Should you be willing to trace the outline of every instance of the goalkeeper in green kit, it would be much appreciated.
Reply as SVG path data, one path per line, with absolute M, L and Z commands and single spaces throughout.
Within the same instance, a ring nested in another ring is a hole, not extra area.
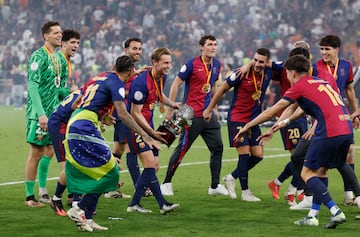
M 44 24 L 41 30 L 44 41 L 44 45 L 32 53 L 28 61 L 28 93 L 26 113 L 26 131 L 27 141 L 30 145 L 29 154 L 25 166 L 25 184 L 26 196 L 25 205 L 32 207 L 43 207 L 45 203 L 49 203 L 50 199 L 46 187 L 46 182 L 49 164 L 54 153 L 47 130 L 48 117 L 57 107 L 64 98 L 70 93 L 70 89 L 66 87 L 68 76 L 67 65 L 62 64 L 55 49 L 61 45 L 62 33 L 60 22 L 49 21 Z M 39 201 L 35 199 L 35 182 L 38 171 L 39 183 Z

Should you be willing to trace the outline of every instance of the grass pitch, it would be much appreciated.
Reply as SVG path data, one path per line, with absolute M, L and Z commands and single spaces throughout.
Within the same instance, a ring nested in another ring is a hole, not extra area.
M 329 189 L 333 197 L 345 213 L 348 221 L 334 230 L 324 230 L 321 226 L 329 221 L 330 212 L 323 206 L 320 213 L 320 226 L 316 227 L 301 227 L 293 225 L 293 221 L 306 216 L 307 211 L 290 211 L 284 200 L 273 200 L 266 183 L 279 174 L 289 159 L 288 153 L 284 151 L 279 135 L 275 136 L 271 142 L 265 146 L 265 159 L 249 172 L 249 186 L 253 193 L 263 200 L 259 203 L 247 203 L 240 200 L 241 192 L 239 182 L 237 182 L 237 189 L 238 199 L 233 200 L 225 196 L 207 196 L 207 190 L 210 183 L 209 152 L 201 138 L 197 140 L 184 158 L 182 165 L 178 169 L 173 179 L 173 184 L 175 196 L 167 197 L 168 201 L 180 203 L 180 209 L 166 215 L 160 215 L 158 206 L 153 197 L 142 199 L 142 205 L 153 210 L 153 214 L 127 213 L 126 208 L 130 201 L 129 199 L 106 199 L 101 196 L 94 220 L 100 224 L 109 227 L 109 231 L 89 233 L 81 232 L 77 230 L 74 223 L 67 218 L 54 215 L 53 211 L 48 207 L 37 209 L 24 206 L 25 191 L 23 182 L 24 178 L 24 166 L 28 151 L 28 146 L 25 140 L 25 121 L 24 110 L 16 111 L 9 107 L 1 106 L 0 141 L 1 158 L 0 163 L 0 211 L 1 236 L 65 236 L 69 237 L 90 235 L 95 236 L 152 236 L 161 237 L 174 236 L 178 237 L 187 236 L 201 237 L 224 236 L 241 236 L 272 237 L 297 235 L 302 236 L 359 236 L 360 224 L 354 217 L 360 213 L 357 206 L 347 207 L 342 206 L 343 192 L 343 186 L 341 178 L 336 170 L 330 170 Z M 237 155 L 234 149 L 229 148 L 228 143 L 226 126 L 222 126 L 224 149 L 221 177 L 231 172 L 237 164 Z M 54 191 L 60 168 L 55 159 L 51 163 L 49 174 L 48 189 L 51 195 Z M 163 147 L 160 156 L 161 168 L 158 173 L 159 181 L 163 181 L 169 156 L 174 148 Z M 122 191 L 127 194 L 133 194 L 133 189 L 130 174 L 126 170 L 121 173 L 121 178 L 125 183 Z M 108 127 L 104 135 L 111 144 L 113 129 Z M 356 147 L 357 164 L 356 169 L 359 175 L 359 147 Z M 290 181 L 286 180 L 280 191 L 282 195 L 286 190 Z M 359 144 L 359 133 L 355 131 L 355 145 Z M 120 220 L 112 220 L 108 217 L 120 217 Z M 157 124 L 163 119 L 157 115 Z

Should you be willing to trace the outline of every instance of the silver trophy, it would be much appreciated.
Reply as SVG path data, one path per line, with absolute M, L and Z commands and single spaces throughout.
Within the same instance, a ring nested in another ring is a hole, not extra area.
M 166 119 L 162 122 L 157 130 L 158 131 L 165 133 L 162 137 L 163 138 L 167 141 L 167 146 L 170 147 L 173 142 L 180 133 L 185 126 L 191 126 L 192 120 L 194 116 L 194 113 L 193 108 L 186 104 L 183 104 L 180 108 L 173 111 L 171 115 L 171 120 Z

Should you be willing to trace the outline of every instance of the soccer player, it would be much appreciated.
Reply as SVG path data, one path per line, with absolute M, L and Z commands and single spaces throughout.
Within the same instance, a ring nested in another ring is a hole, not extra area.
M 348 149 L 353 140 L 353 131 L 350 117 L 341 96 L 337 91 L 337 86 L 335 81 L 328 81 L 312 76 L 307 76 L 310 68 L 310 63 L 308 59 L 301 55 L 294 55 L 287 60 L 284 65 L 287 73 L 287 78 L 292 82 L 292 87 L 287 90 L 282 98 L 273 106 L 263 112 L 244 126 L 235 137 L 235 141 L 241 139 L 254 126 L 271 119 L 277 114 L 287 108 L 287 115 L 292 114 L 285 123 L 291 122 L 299 116 L 297 113 L 294 115 L 295 110 L 298 106 L 306 113 L 315 118 L 318 122 L 315 135 L 312 140 L 305 158 L 301 176 L 308 186 L 314 192 L 313 205 L 306 217 L 294 222 L 296 225 L 317 226 L 319 223 L 318 216 L 322 202 L 331 211 L 331 217 L 329 223 L 324 226 L 324 228 L 336 228 L 337 225 L 346 222 L 346 217 L 331 197 L 327 188 L 328 184 L 327 170 L 333 168 L 340 167 L 344 165 Z M 300 117 L 304 114 L 300 113 Z
M 330 72 L 336 80 L 338 86 L 340 90 L 341 96 L 347 100 L 350 111 L 354 112 L 357 111 L 357 102 L 353 85 L 353 68 L 351 62 L 348 61 L 339 57 L 339 53 L 341 45 L 341 41 L 339 37 L 335 35 L 327 35 L 320 39 L 319 45 L 322 59 L 317 62 L 314 66 L 314 71 L 320 70 L 324 70 Z M 344 205 L 354 205 L 354 199 L 351 182 L 350 184 L 344 176 L 347 176 L 341 168 L 339 171 L 343 178 L 345 191 L 344 196 Z M 354 150 L 353 143 L 350 147 L 347 158 L 347 163 L 354 169 L 355 150 Z M 355 128 L 357 128 L 359 124 L 355 122 Z
M 65 166 L 65 151 L 62 143 L 65 137 L 66 126 L 72 112 L 77 107 L 71 105 L 76 101 L 81 91 L 78 91 L 70 97 L 65 99 L 54 112 L 50 115 L 48 123 L 49 123 L 48 130 L 56 157 L 61 166 L 61 171 L 54 196 L 52 198 L 50 205 L 56 214 L 60 216 L 66 216 L 66 212 L 63 207 L 62 200 L 62 195 L 66 188 L 66 181 L 64 168 Z M 69 57 L 73 57 L 78 49 L 80 42 L 80 33 L 71 29 L 67 29 L 63 31 L 61 48 L 58 52 L 61 68 L 68 77 L 70 86 L 75 87 L 72 77 L 72 65 Z M 68 204 L 71 205 L 73 196 L 70 192 L 68 195 Z
M 119 172 L 117 163 L 112 155 L 111 150 L 101 134 L 99 122 L 104 121 L 107 125 L 115 123 L 114 117 L 108 115 L 112 107 L 115 107 L 119 117 L 125 125 L 134 131 L 142 137 L 144 143 L 151 148 L 159 149 L 160 147 L 157 141 L 153 139 L 138 125 L 127 111 L 125 105 L 125 82 L 133 73 L 134 63 L 129 56 L 120 56 L 117 59 L 112 72 L 103 73 L 93 78 L 86 84 L 82 101 L 79 108 L 74 111 L 71 118 L 68 123 L 64 144 L 66 157 L 66 164 L 65 168 L 68 191 L 74 193 L 85 194 L 78 204 L 73 206 L 67 213 L 68 217 L 76 223 L 78 227 L 82 230 L 91 232 L 95 230 L 107 230 L 108 228 L 97 224 L 93 219 L 93 214 L 96 208 L 100 195 L 105 192 L 116 190 L 119 179 Z
M 28 61 L 28 96 L 26 112 L 26 125 L 27 141 L 30 145 L 29 155 L 25 165 L 25 182 L 26 196 L 25 205 L 32 207 L 42 207 L 45 205 L 40 202 L 50 203 L 50 199 L 46 187 L 47 172 L 51 158 L 54 152 L 51 143 L 49 134 L 47 133 L 48 127 L 48 118 L 53 111 L 57 108 L 63 98 L 70 93 L 70 89 L 66 88 L 67 78 L 61 74 L 60 61 L 59 56 L 56 52 L 56 48 L 61 45 L 62 33 L 60 23 L 52 21 L 48 21 L 42 27 L 42 34 L 44 41 L 44 45 L 36 51 L 32 53 Z M 35 200 L 34 191 L 35 181 L 38 169 L 39 166 L 39 201 Z
M 114 117 L 117 118 L 116 122 L 114 126 L 114 143 L 112 151 L 113 155 L 120 160 L 123 153 L 126 149 L 126 161 L 128 168 L 130 174 L 134 185 L 135 186 L 137 180 L 140 175 L 140 171 L 136 154 L 129 151 L 126 140 L 125 135 L 126 128 L 124 124 L 118 119 L 116 115 L 116 111 L 114 111 Z M 135 64 L 141 59 L 142 55 L 142 42 L 140 38 L 129 38 L 124 42 L 125 54 L 131 57 Z M 126 83 L 126 98 L 130 88 L 131 82 L 142 72 L 151 68 L 152 67 L 147 66 L 138 69 L 134 68 L 133 74 Z M 118 190 L 116 190 L 111 192 L 105 193 L 104 197 L 109 198 L 130 198 L 130 195 L 124 194 Z M 148 189 L 145 195 L 148 195 L 152 192 Z
M 183 130 L 180 136 L 178 144 L 169 160 L 166 176 L 161 186 L 161 190 L 164 195 L 174 195 L 172 183 L 172 179 L 185 154 L 190 148 L 192 144 L 199 135 L 203 138 L 210 152 L 211 185 L 208 190 L 208 195 L 228 195 L 228 192 L 223 185 L 219 184 L 220 174 L 222 162 L 223 146 L 220 125 L 218 121 L 217 116 L 213 116 L 210 121 L 204 121 L 203 116 L 203 111 L 208 105 L 212 96 L 216 90 L 215 84 L 219 78 L 221 68 L 221 64 L 215 57 L 217 49 L 217 43 L 216 38 L 212 35 L 204 35 L 199 41 L 199 46 L 201 55 L 188 60 L 182 67 L 172 84 L 170 90 L 169 98 L 173 101 L 176 99 L 180 85 L 185 82 L 185 87 L 183 99 L 183 103 L 187 104 L 193 108 L 194 112 L 194 116 L 191 127 Z M 167 119 L 171 117 L 171 108 L 169 108 L 166 115 Z
M 165 113 L 164 104 L 173 108 L 178 108 L 178 104 L 168 99 L 163 92 L 163 87 L 169 71 L 172 65 L 171 51 L 167 48 L 156 48 L 151 55 L 152 68 L 140 74 L 132 83 L 129 92 L 127 108 L 137 123 L 149 134 L 154 138 L 166 144 L 165 139 L 160 136 L 164 133 L 154 130 L 153 115 L 156 104 L 159 102 L 160 106 L 160 112 Z M 179 204 L 173 204 L 168 202 L 163 196 L 160 190 L 160 186 L 156 175 L 156 171 L 159 167 L 159 161 L 158 157 L 159 149 L 151 147 L 144 143 L 143 136 L 136 131 L 127 130 L 126 136 L 131 152 L 136 153 L 142 162 L 144 169 L 137 181 L 135 187 L 135 192 L 126 212 L 133 212 L 148 213 L 153 211 L 144 208 L 140 205 L 140 201 L 149 186 L 159 206 L 161 214 L 165 214 L 174 210 L 179 207 Z
M 270 51 L 265 48 L 259 48 L 254 55 L 253 60 L 253 65 L 250 69 L 248 75 L 242 77 L 241 72 L 237 75 L 235 72 L 227 78 L 215 94 L 208 106 L 203 113 L 204 120 L 210 121 L 212 117 L 212 111 L 223 95 L 226 92 L 232 87 L 234 87 L 234 95 L 228 115 L 228 130 L 230 146 L 235 148 L 238 154 L 238 164 L 234 171 L 224 177 L 224 182 L 229 192 L 231 198 L 236 199 L 235 184 L 235 178 L 239 177 L 242 190 L 242 201 L 255 202 L 262 201 L 252 193 L 248 186 L 248 171 L 263 159 L 263 147 L 255 140 L 261 133 L 260 126 L 254 126 L 251 130 L 250 135 L 245 135 L 242 141 L 234 142 L 233 138 L 241 127 L 261 112 L 262 108 L 262 104 L 266 90 L 272 78 L 272 69 L 265 67 L 270 58 Z
M 283 170 L 278 177 L 268 183 L 268 185 L 272 193 L 273 198 L 278 199 L 280 198 L 279 194 L 280 188 L 282 184 L 288 177 L 292 176 L 291 182 L 285 195 L 285 198 L 288 205 L 293 206 L 297 204 L 295 198 L 297 189 L 298 191 L 298 200 L 302 202 L 304 195 L 300 180 L 295 176 L 293 176 L 294 167 L 293 166 L 293 162 L 290 160 L 285 166 Z M 311 135 L 311 131 L 307 132 L 308 130 L 307 118 L 304 116 L 293 122 L 289 125 L 285 127 L 280 129 L 282 139 L 285 151 L 286 150 L 293 154 L 297 145 L 300 141 L 302 137 L 307 137 Z M 279 76 L 273 78 L 275 80 L 279 80 L 281 89 L 280 92 L 280 97 L 282 97 L 287 90 L 291 86 L 289 81 L 286 76 L 286 71 L 283 67 L 283 63 L 272 62 L 271 68 L 278 73 L 274 74 Z M 289 57 L 297 54 L 301 54 L 310 59 L 310 47 L 308 43 L 304 41 L 298 41 L 293 44 L 294 49 L 289 53 Z

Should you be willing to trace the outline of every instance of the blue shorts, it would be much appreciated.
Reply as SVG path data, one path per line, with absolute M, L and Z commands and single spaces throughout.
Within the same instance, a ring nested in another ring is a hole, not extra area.
M 345 162 L 347 155 L 349 147 L 353 140 L 353 134 L 347 135 L 338 136 L 330 138 L 318 138 L 314 137 L 311 141 L 307 152 L 305 158 L 304 162 L 304 166 L 314 170 L 321 168 L 319 167 L 330 168 L 339 168 L 343 166 Z
M 114 126 L 114 142 L 125 143 L 126 143 L 126 136 L 125 134 L 127 129 L 126 125 L 121 122 L 121 120 L 117 120 Z
M 302 117 L 293 122 L 289 125 L 285 127 L 280 129 L 280 131 L 284 147 L 285 150 L 290 150 L 295 148 L 299 141 L 299 140 L 304 133 L 308 130 L 308 127 L 306 117 Z
M 126 134 L 126 139 L 128 142 L 128 144 L 130 151 L 136 154 L 137 154 L 150 150 L 152 150 L 154 155 L 155 156 L 157 157 L 159 153 L 159 150 L 155 148 L 152 149 L 148 144 L 143 141 L 142 136 L 139 135 L 133 131 L 129 129 L 127 129 Z
M 259 126 L 255 126 L 250 129 L 249 133 L 244 135 L 240 142 L 234 142 L 233 139 L 240 129 L 242 127 L 246 124 L 245 123 L 228 121 L 228 135 L 230 147 L 250 146 L 255 146 L 259 145 L 259 142 L 255 140 L 261 135 L 261 130 Z
M 63 142 L 65 138 L 66 128 L 67 124 L 63 122 L 56 120 L 49 119 L 48 124 L 48 132 L 50 136 L 51 142 L 52 142 L 54 151 L 58 162 L 63 162 L 66 160 L 65 155 L 65 151 Z

